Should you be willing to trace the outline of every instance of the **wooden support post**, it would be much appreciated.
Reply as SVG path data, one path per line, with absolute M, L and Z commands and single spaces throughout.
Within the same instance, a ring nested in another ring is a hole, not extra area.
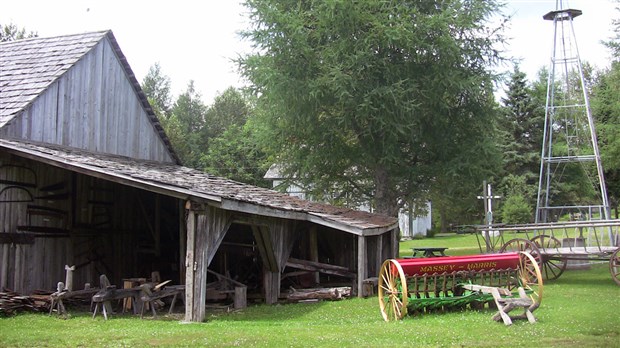
M 235 289 L 234 304 L 234 308 L 237 309 L 242 309 L 247 307 L 247 287 L 245 286 L 236 286 Z
M 0 288 L 8 288 L 8 284 L 9 254 L 9 245 L 5 243 L 2 247 L 2 262 L 0 272 Z
M 183 218 L 185 215 L 184 203 L 180 199 L 179 201 L 178 207 L 179 211 L 179 256 L 180 254 L 179 261 L 179 269 L 180 277 L 179 282 L 182 283 L 187 278 L 185 277 L 186 271 L 186 261 L 183 255 L 186 255 L 186 249 L 187 251 L 186 245 L 187 235 L 186 230 L 187 226 Z
M 279 297 L 281 277 L 281 272 L 273 272 L 268 270 L 264 270 L 264 283 L 263 281 L 265 292 L 265 300 L 266 304 L 273 304 L 277 303 Z
M 318 242 L 317 228 L 313 225 L 310 229 L 309 238 L 310 260 L 310 261 L 317 262 L 319 261 Z M 320 284 L 320 276 L 319 272 L 315 272 L 314 275 L 314 279 L 316 284 Z
M 154 230 L 155 253 L 157 257 L 161 256 L 161 196 L 158 194 L 156 194 L 155 199 L 155 212 Z
M 363 297 L 363 286 L 364 286 L 363 282 L 367 277 L 368 270 L 367 269 L 367 256 L 366 237 L 362 236 L 358 236 L 358 254 L 357 261 L 358 265 L 357 270 L 357 284 L 356 295 L 359 297 Z
M 194 294 L 194 271 L 195 257 L 194 258 L 196 228 L 195 229 L 196 219 L 195 213 L 191 208 L 191 203 L 188 201 L 185 208 L 188 210 L 188 216 L 186 226 L 187 239 L 186 250 L 186 259 L 185 263 L 186 267 L 185 273 L 186 275 L 185 308 L 186 306 L 185 315 L 185 321 L 189 322 L 194 321 L 194 300 L 193 302 Z
M 186 313 L 185 317 L 186 321 L 199 322 L 204 321 L 206 308 L 206 289 L 208 258 L 207 250 L 208 248 L 207 224 L 201 221 L 207 218 L 202 211 L 202 216 L 195 211 L 199 208 L 189 201 L 186 205 L 188 209 L 187 234 L 186 273 Z

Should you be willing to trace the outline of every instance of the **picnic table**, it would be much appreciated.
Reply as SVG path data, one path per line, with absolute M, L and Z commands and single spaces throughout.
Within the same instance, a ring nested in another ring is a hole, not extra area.
M 446 256 L 444 251 L 448 249 L 447 247 L 414 247 L 413 249 L 412 247 L 413 253 L 412 257 L 414 258 L 421 257 L 435 257 Z

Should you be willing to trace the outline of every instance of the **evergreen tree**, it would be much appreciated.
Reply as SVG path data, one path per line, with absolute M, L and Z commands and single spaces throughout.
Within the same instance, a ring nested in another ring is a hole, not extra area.
M 505 179 L 511 176 L 523 177 L 524 183 L 522 195 L 532 205 L 534 204 L 537 190 L 540 164 L 540 154 L 542 147 L 542 131 L 544 127 L 544 101 L 536 97 L 534 88 L 529 86 L 526 78 L 526 74 L 521 71 L 516 65 L 506 89 L 506 95 L 502 100 L 502 116 L 499 129 L 502 138 L 501 145 L 503 156 L 503 179 L 501 183 L 501 189 L 506 196 L 511 183 Z
M 163 74 L 159 63 L 156 63 L 150 67 L 148 73 L 143 79 L 141 87 L 155 111 L 157 115 L 160 119 L 170 117 L 171 103 L 172 98 L 170 88 L 171 82 L 169 77 Z

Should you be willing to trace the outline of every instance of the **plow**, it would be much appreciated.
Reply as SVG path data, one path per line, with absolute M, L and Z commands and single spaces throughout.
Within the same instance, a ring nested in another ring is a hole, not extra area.
M 462 309 L 468 307 L 481 308 L 487 303 L 494 303 L 499 312 L 492 319 L 501 320 L 509 326 L 514 318 L 525 318 L 532 322 L 536 321 L 532 313 L 541 303 L 543 291 L 543 284 L 541 272 L 536 259 L 526 252 L 509 252 L 507 253 L 425 258 L 389 259 L 382 264 L 379 275 L 378 290 L 380 308 L 384 320 L 389 321 L 401 320 L 407 314 L 411 315 L 439 310 Z M 508 313 L 515 308 L 524 308 L 524 314 L 511 318 Z

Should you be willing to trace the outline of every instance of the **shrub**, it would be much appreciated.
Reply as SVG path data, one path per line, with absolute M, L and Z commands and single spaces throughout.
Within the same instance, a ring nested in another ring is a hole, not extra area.
M 531 222 L 532 210 L 531 206 L 527 203 L 526 199 L 521 195 L 511 195 L 504 203 L 501 212 L 502 222 L 508 224 L 521 224 Z

